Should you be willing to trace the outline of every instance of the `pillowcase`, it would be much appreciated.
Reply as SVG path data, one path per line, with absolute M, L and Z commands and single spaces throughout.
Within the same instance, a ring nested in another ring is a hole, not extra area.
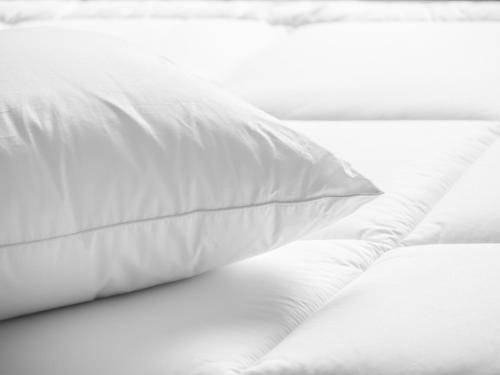
M 307 139 L 281 126 L 274 118 L 179 70 L 170 63 L 133 45 L 98 34 L 45 28 L 7 30 L 0 33 L 0 208 L 0 319 L 130 291 L 192 276 L 211 269 L 285 244 L 352 212 L 379 192 L 371 182 L 351 169 L 349 165 Z

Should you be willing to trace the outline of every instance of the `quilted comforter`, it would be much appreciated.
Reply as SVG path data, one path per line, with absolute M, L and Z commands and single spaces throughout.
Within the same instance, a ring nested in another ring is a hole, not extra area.
M 353 163 L 386 193 L 350 216 L 311 237 L 279 249 L 193 278 L 125 295 L 0 322 L 0 375 L 169 374 L 229 375 L 446 374 L 500 374 L 500 19 L 500 2 L 244 2 L 195 1 L 191 2 L 41 2 L 0 2 L 0 28 L 47 26 L 99 31 L 141 43 L 254 103 Z

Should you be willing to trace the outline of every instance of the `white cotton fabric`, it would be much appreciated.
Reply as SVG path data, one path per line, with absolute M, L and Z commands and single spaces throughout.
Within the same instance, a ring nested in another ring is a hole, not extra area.
M 252 375 L 410 374 L 499 375 L 500 336 L 498 294 L 500 288 L 498 212 L 500 177 L 498 90 L 498 22 L 500 18 L 500 1 L 218 1 L 38 2 L 0 2 L 0 18 L 6 28 L 25 28 L 50 24 L 62 29 L 97 30 L 144 46 L 247 98 L 262 107 L 293 119 L 285 124 L 345 158 L 385 192 L 350 215 L 301 241 L 196 277 L 142 291 L 0 322 L 0 373 L 27 375 L 107 374 Z
M 500 262 L 496 220 L 498 209 L 499 158 L 500 122 L 366 121 L 333 123 L 289 122 L 291 126 L 332 147 L 338 142 L 351 149 L 350 157 L 387 192 L 351 216 L 316 235 L 323 238 L 357 238 L 377 244 L 384 254 L 369 265 L 366 271 L 340 291 L 332 300 L 251 366 L 240 373 L 247 375 L 336 374 L 423 374 L 450 373 L 464 375 L 471 373 L 494 375 L 500 371 L 497 353 L 500 349 L 498 317 L 500 311 L 496 291 L 500 284 L 500 277 L 497 272 Z M 352 145 L 358 134 L 364 134 L 369 141 L 362 142 L 356 150 Z M 394 156 L 392 162 L 386 162 L 384 171 L 379 163 L 390 155 Z M 366 153 L 373 147 L 377 147 L 378 153 Z M 339 137 L 326 136 L 336 131 Z M 426 244 L 426 246 L 407 246 L 413 244 Z
M 477 245 L 433 245 L 422 247 L 411 247 L 394 250 L 383 256 L 355 281 L 342 290 L 328 305 L 297 329 L 255 365 L 243 372 L 246 375 L 303 375 L 360 374 L 387 375 L 406 374 L 410 375 L 453 374 L 497 374 L 500 367 L 498 352 L 500 345 L 500 327 L 498 320 L 500 305 L 498 298 L 500 248 L 499 244 Z
M 271 25 L 260 20 L 246 19 L 213 19 L 209 18 L 193 19 L 164 18 L 160 17 L 144 18 L 97 18 L 79 18 L 73 19 L 59 18 L 52 20 L 31 20 L 20 23 L 14 27 L 38 27 L 49 26 L 63 29 L 98 32 L 116 37 L 134 43 L 166 57 L 185 69 L 195 73 L 200 76 L 220 84 L 224 78 L 237 69 L 250 58 L 266 50 L 266 48 L 282 41 L 288 35 L 286 25 Z
M 130 294 L 103 299 L 84 304 L 5 321 L 0 324 L 0 372 L 10 374 L 67 375 L 111 374 L 115 375 L 212 374 L 238 374 L 270 350 L 332 298 L 336 292 L 360 274 L 376 253 L 376 245 L 360 241 L 300 241 L 274 251 L 189 279 Z
M 367 371 L 383 374 L 390 366 L 417 374 L 451 368 L 464 375 L 472 368 L 479 373 L 495 375 L 500 368 L 496 361 L 495 286 L 500 285 L 496 244 L 482 245 L 487 236 L 463 232 L 478 242 L 461 245 L 401 247 L 403 243 L 419 232 L 418 228 L 461 182 L 463 178 L 480 165 L 482 158 L 494 151 L 499 136 L 500 124 L 491 122 L 449 121 L 292 122 L 285 125 L 343 153 L 386 193 L 313 237 L 198 277 L 131 294 L 6 321 L 0 324 L 0 369 L 21 374 L 57 375 L 98 373 L 133 374 L 141 370 L 150 374 L 198 374 L 211 375 L 328 373 L 345 365 L 345 374 Z M 449 221 L 447 227 L 457 229 L 466 224 L 472 226 L 478 219 L 465 214 L 459 221 Z M 376 260 L 391 257 L 394 252 L 399 260 L 382 269 Z M 433 350 L 438 342 L 456 340 L 444 350 Z M 342 337 L 336 337 L 337 320 L 342 313 Z M 341 297 L 353 287 L 356 297 Z M 19 361 L 15 355 L 30 357 L 31 361 Z M 474 348 L 460 338 L 468 335 Z M 389 344 L 380 347 L 374 344 L 389 339 Z M 494 195 L 495 183 L 491 187 L 486 196 Z M 417 337 L 417 341 L 407 344 L 409 337 Z M 414 363 L 425 354 L 426 361 Z M 335 345 L 335 354 L 327 345 Z M 377 276 L 369 276 L 373 268 Z M 472 294 L 476 295 L 467 306 Z
M 249 19 L 295 27 L 307 24 L 326 22 L 369 22 L 392 21 L 452 22 L 459 21 L 500 21 L 500 5 L 495 1 L 378 1 L 326 0 L 295 0 L 289 1 L 277 0 L 240 0 L 236 1 L 218 0 L 194 0 L 190 1 L 178 0 L 150 0 L 146 1 L 120 0 L 74 1 L 42 0 L 36 2 L 19 0 L 14 1 L 4 0 L 0 2 L 0 20 L 10 24 L 17 25 L 26 21 L 89 18 L 102 18 L 106 19 L 119 18 L 127 19 L 134 18 L 158 18 L 191 20 L 196 19 L 231 19 L 244 20 Z
M 498 176 L 500 169 L 500 142 L 498 138 L 487 150 L 478 157 L 476 162 L 464 173 L 453 187 L 440 201 L 429 215 L 422 221 L 411 235 L 403 243 L 410 245 L 432 243 L 468 243 L 485 242 L 500 243 L 500 180 Z
M 420 237 L 420 229 L 428 219 L 433 218 L 443 203 L 455 196 L 452 202 L 453 212 L 448 215 L 449 225 L 443 224 L 451 230 L 462 233 L 463 238 L 474 238 L 475 234 L 466 226 L 487 225 L 486 231 L 476 237 L 477 242 L 486 242 L 486 236 L 494 235 L 496 230 L 489 220 L 484 221 L 481 212 L 494 220 L 497 201 L 493 198 L 497 194 L 498 176 L 494 171 L 498 169 L 498 159 L 494 158 L 500 131 L 500 123 L 484 121 L 376 121 L 314 122 L 288 121 L 288 125 L 330 149 L 335 149 L 358 166 L 359 170 L 375 182 L 384 191 L 384 195 L 363 206 L 355 213 L 314 234 L 314 238 L 333 239 L 361 239 L 399 246 L 402 242 L 415 241 L 417 236 L 429 243 L 436 243 L 428 233 Z M 482 187 L 482 193 L 472 196 L 477 189 L 470 181 L 461 181 L 478 169 L 482 172 L 481 179 L 474 180 Z M 468 191 L 470 196 L 457 195 L 453 192 L 463 186 L 460 191 Z M 475 217 L 463 210 L 467 207 L 475 207 Z M 486 205 L 489 213 L 485 212 Z
M 429 2 L 407 1 L 243 1 L 133 2 L 94 1 L 82 2 L 0 2 L 0 18 L 10 27 L 20 28 L 48 25 L 69 29 L 98 31 L 140 44 L 215 82 L 269 113 L 280 118 L 295 120 L 370 120 L 374 119 L 445 120 L 496 120 L 500 118 L 500 74 L 497 68 L 500 55 L 497 45 L 500 38 L 500 3 L 493 1 L 435 1 Z
M 0 120 L 2 132 L 0 140 L 0 169 L 2 177 L 0 188 L 0 299 L 0 319 L 138 289 L 195 275 L 211 269 L 282 245 L 347 215 L 379 193 L 373 184 L 331 153 L 281 125 L 278 121 L 202 81 L 184 74 L 164 59 L 116 39 L 85 32 L 61 32 L 57 29 L 31 28 L 0 33 Z
M 280 118 L 307 120 L 420 119 L 460 119 L 494 120 L 500 118 L 500 73 L 497 67 L 500 57 L 498 42 L 500 38 L 500 22 L 452 23 L 382 22 L 377 23 L 336 23 L 307 25 L 299 28 L 286 39 L 248 60 L 224 79 L 223 83 L 231 90 L 262 109 Z

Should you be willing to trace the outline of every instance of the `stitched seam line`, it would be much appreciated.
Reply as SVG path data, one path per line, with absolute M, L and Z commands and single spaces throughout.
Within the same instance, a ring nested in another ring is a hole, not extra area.
M 163 215 L 150 218 L 146 218 L 120 222 L 119 223 L 107 224 L 97 227 L 89 228 L 69 233 L 38 239 L 4 244 L 0 245 L 0 249 L 22 245 L 60 239 L 103 230 L 111 229 L 122 226 L 131 225 L 139 223 L 150 222 L 169 219 L 184 218 L 184 217 L 199 214 L 224 214 L 240 210 L 263 208 L 270 206 L 289 206 L 313 203 L 323 200 L 339 198 L 361 197 L 376 196 L 380 195 L 380 193 L 374 193 L 370 194 L 356 194 L 333 196 L 335 195 L 316 197 L 298 201 L 272 201 L 250 205 L 229 207 L 225 208 L 203 209 L 198 209 L 177 214 Z
M 323 301 L 320 301 L 322 306 L 315 306 L 315 310 L 310 312 L 309 316 L 302 317 L 300 322 L 298 322 L 295 326 L 290 328 L 283 337 L 280 338 L 280 341 L 272 345 L 272 347 L 268 348 L 265 353 L 261 355 L 253 361 L 253 363 L 248 365 L 243 369 L 242 373 L 248 370 L 260 363 L 262 359 L 263 359 L 276 348 L 280 346 L 290 335 L 294 331 L 305 323 L 310 319 L 322 309 L 329 305 L 338 295 L 341 292 L 365 273 L 369 267 L 379 259 L 379 258 L 371 259 L 364 269 L 361 269 L 357 267 L 353 267 L 349 265 L 342 265 L 342 267 L 351 268 L 355 269 L 356 275 L 354 276 L 342 286 L 338 289 L 334 291 L 332 295 L 331 295 Z M 367 243 L 368 244 L 373 244 L 376 249 L 378 244 L 370 240 L 365 240 L 355 239 L 354 241 Z M 265 359 L 263 363 L 267 362 Z
M 500 138 L 500 133 L 498 133 L 497 127 L 493 127 L 489 129 L 493 133 L 493 137 L 487 141 L 486 146 L 475 156 L 473 158 L 464 169 L 461 170 L 454 180 L 451 185 L 447 187 L 443 193 L 438 199 L 420 219 L 416 222 L 414 224 L 410 230 L 402 236 L 398 238 L 394 248 L 414 246 L 421 245 L 417 244 L 409 245 L 406 241 L 417 229 L 425 220 L 425 219 L 431 215 L 434 210 L 439 204 L 457 184 L 470 170 L 481 158 Z

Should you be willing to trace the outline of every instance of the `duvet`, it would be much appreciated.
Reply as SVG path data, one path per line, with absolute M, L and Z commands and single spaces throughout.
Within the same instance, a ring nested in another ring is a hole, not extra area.
M 134 2 L 119 6 L 116 2 L 0 3 L 0 20 L 5 28 L 50 24 L 62 28 L 98 30 L 147 45 L 161 54 L 169 44 L 169 58 L 226 88 L 276 116 L 286 119 L 285 124 L 345 158 L 385 192 L 351 215 L 293 244 L 189 279 L 141 291 L 0 322 L 0 375 L 118 374 L 282 375 L 383 374 L 500 374 L 500 172 L 500 78 L 497 68 L 500 64 L 500 5 L 495 2 L 207 2 Z

